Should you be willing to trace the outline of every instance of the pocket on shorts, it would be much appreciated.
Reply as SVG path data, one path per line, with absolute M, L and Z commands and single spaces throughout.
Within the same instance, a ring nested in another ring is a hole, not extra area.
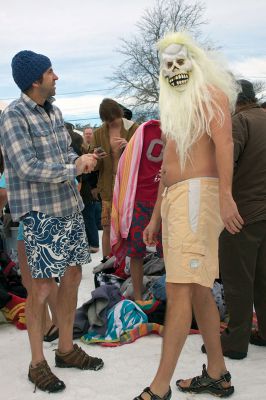
M 203 244 L 197 243 L 183 242 L 182 245 L 182 264 L 183 268 L 188 269 L 192 272 L 197 270 L 201 267 L 203 266 L 205 260 L 206 252 L 206 246 Z

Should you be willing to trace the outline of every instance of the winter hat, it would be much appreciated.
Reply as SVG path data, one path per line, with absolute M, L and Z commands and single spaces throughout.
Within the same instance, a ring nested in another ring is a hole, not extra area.
M 118 104 L 122 110 L 123 114 L 123 117 L 129 120 L 133 119 L 132 118 L 132 111 L 127 108 L 124 106 L 118 103 Z
M 246 80 L 242 79 L 241 79 L 236 82 L 239 84 L 240 88 L 240 93 L 238 94 L 237 103 L 251 103 L 256 102 L 256 98 L 254 88 L 252 83 Z
M 31 87 L 32 83 L 39 79 L 45 71 L 51 67 L 51 62 L 49 58 L 43 55 L 27 50 L 23 50 L 18 53 L 13 57 L 11 65 L 13 78 L 18 87 L 23 91 L 24 91 Z

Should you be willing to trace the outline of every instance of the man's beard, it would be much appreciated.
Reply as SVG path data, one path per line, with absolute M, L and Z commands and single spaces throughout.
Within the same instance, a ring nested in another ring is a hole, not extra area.
M 209 90 L 200 71 L 194 66 L 193 74 L 183 91 L 179 91 L 172 87 L 164 77 L 160 74 L 160 91 L 159 102 L 161 126 L 163 132 L 167 138 L 172 139 L 176 142 L 177 153 L 180 161 L 181 170 L 183 170 L 186 162 L 189 157 L 189 151 L 192 145 L 199 140 L 202 135 L 206 133 L 211 135 L 210 128 L 210 122 L 214 115 L 216 108 Z

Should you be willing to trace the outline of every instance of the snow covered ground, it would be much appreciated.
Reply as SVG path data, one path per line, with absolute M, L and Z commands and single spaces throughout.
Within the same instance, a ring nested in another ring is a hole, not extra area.
M 132 400 L 145 387 L 149 385 L 156 371 L 160 356 L 162 338 L 154 335 L 142 338 L 131 344 L 115 348 L 105 348 L 98 345 L 87 345 L 77 341 L 90 354 L 103 358 L 105 362 L 104 368 L 97 372 L 54 368 L 54 350 L 57 346 L 57 341 L 51 343 L 44 343 L 45 353 L 48 362 L 55 372 L 65 383 L 67 387 L 63 392 L 49 395 L 38 390 L 33 394 L 33 385 L 27 379 L 28 366 L 30 359 L 30 351 L 26 331 L 20 331 L 13 325 L 4 324 L 0 326 L 0 400 L 35 400 L 55 397 L 58 400 Z M 235 389 L 235 393 L 232 398 L 236 400 L 266 400 L 266 348 L 261 348 L 251 345 L 246 359 L 239 361 L 226 359 L 227 367 L 231 372 Z M 201 353 L 200 349 L 202 342 L 200 335 L 192 335 L 188 338 L 182 353 L 172 381 L 173 400 L 181 400 L 196 399 L 197 395 L 184 394 L 175 389 L 175 379 L 180 378 L 186 378 L 199 374 L 203 363 L 206 362 L 206 357 Z M 78 307 L 90 298 L 90 294 L 94 287 L 92 272 L 92 268 L 100 262 L 101 254 L 92 254 L 93 262 L 83 267 L 83 277 L 79 291 Z M 199 400 L 205 400 L 213 398 L 211 395 L 198 395 Z

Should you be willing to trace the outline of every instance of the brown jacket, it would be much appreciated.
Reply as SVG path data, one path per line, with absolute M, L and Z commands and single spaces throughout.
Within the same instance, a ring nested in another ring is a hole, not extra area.
M 102 126 L 95 130 L 93 140 L 90 147 L 90 152 L 93 152 L 94 148 L 101 146 L 109 156 L 99 160 L 97 164 L 97 168 L 95 168 L 99 170 L 99 178 L 97 187 L 101 196 L 101 199 L 105 201 L 112 201 L 113 166 L 113 162 L 111 152 L 110 141 L 108 129 L 105 123 Z M 123 118 L 123 127 L 121 131 L 121 137 L 129 141 L 138 127 L 137 123 L 130 121 Z
M 251 104 L 238 112 L 232 117 L 233 127 L 234 149 L 235 166 L 233 182 L 233 195 L 238 207 L 239 212 L 244 220 L 245 225 L 266 219 L 266 112 L 256 104 Z

